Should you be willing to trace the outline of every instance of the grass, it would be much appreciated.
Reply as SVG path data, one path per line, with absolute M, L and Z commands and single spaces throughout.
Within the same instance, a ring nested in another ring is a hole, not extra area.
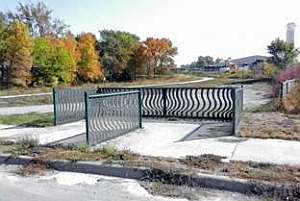
M 36 113 L 28 113 L 30 114 L 14 115 L 10 115 L 0 116 L 0 124 L 13 125 L 28 127 L 43 127 L 52 126 L 53 124 L 53 114 L 51 113 L 40 114 Z
M 278 107 L 276 102 L 272 101 L 267 103 L 254 108 L 248 109 L 245 110 L 245 112 L 255 113 L 270 112 L 274 112 L 278 111 Z
M 81 85 L 79 86 L 83 88 L 88 88 L 94 86 L 112 87 L 129 86 L 143 85 L 160 84 L 172 83 L 174 82 L 191 81 L 201 79 L 202 76 L 190 74 L 184 74 L 168 73 L 170 74 L 157 75 L 157 77 L 155 78 L 139 78 L 135 81 L 119 82 L 94 83 L 89 83 Z M 32 87 L 28 88 L 10 88 L 8 89 L 4 88 L 0 89 L 0 96 L 16 95 L 23 94 L 30 94 L 41 93 L 52 92 L 52 87 Z M 63 86 L 58 86 L 61 87 L 65 87 Z
M 244 137 L 251 138 L 272 139 L 293 140 L 300 141 L 300 115 L 290 115 L 279 112 L 272 112 L 268 111 L 268 112 L 244 113 L 243 118 L 241 125 L 241 135 Z

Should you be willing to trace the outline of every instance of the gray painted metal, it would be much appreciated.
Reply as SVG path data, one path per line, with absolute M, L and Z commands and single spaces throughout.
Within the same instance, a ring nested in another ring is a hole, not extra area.
M 95 93 L 97 89 L 89 89 L 87 90 L 79 88 L 69 88 L 65 89 L 53 89 L 53 93 L 54 113 L 54 125 L 57 125 L 72 122 L 81 120 L 85 118 L 85 103 L 84 94 L 85 92 L 90 93 Z
M 231 87 L 225 87 L 221 88 L 99 88 L 96 93 L 110 93 L 123 91 L 140 90 L 142 98 L 142 117 L 167 117 L 190 118 L 210 119 L 227 120 L 233 120 L 233 104 L 232 91 L 235 89 Z
M 233 134 L 236 136 L 240 136 L 240 124 L 242 116 L 243 106 L 243 88 L 235 88 L 235 90 L 233 92 L 234 107 L 233 116 Z
M 142 117 L 172 117 L 181 118 L 204 119 L 208 119 L 224 121 L 232 121 L 233 125 L 233 129 L 232 133 L 239 136 L 239 126 L 241 117 L 241 113 L 243 109 L 243 88 L 229 87 L 207 88 L 164 88 L 148 87 L 146 88 L 99 88 L 96 93 L 110 93 L 126 91 L 140 90 L 142 98 Z
M 129 92 L 114 93 L 104 94 L 89 94 L 85 93 L 86 125 L 86 137 L 88 145 L 94 145 L 99 143 L 119 136 L 125 134 L 142 126 L 141 118 L 140 103 L 140 91 L 131 91 Z
M 286 97 L 294 86 L 296 85 L 296 80 L 294 79 L 290 80 L 288 80 L 282 83 L 281 82 L 280 97 L 282 99 L 286 98 Z

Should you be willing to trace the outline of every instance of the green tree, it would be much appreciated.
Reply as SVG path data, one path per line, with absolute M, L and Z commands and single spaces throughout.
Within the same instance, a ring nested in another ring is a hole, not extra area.
M 30 71 L 32 66 L 32 54 L 33 42 L 25 24 L 18 22 L 14 22 L 8 26 L 8 36 L 6 40 L 6 45 L 7 49 L 5 55 L 5 61 L 7 64 L 7 80 L 9 85 L 19 86 L 26 87 L 30 82 L 31 75 Z
M 273 41 L 272 41 L 270 45 L 267 46 L 268 51 L 272 56 L 270 60 L 273 64 L 277 66 L 281 69 L 283 69 L 287 67 L 288 65 L 293 64 L 296 60 L 296 59 L 299 54 L 299 50 L 294 47 L 294 44 L 288 43 L 278 38 Z
M 134 69 L 129 64 L 134 61 L 131 60 L 139 44 L 139 39 L 137 36 L 127 32 L 108 30 L 100 31 L 100 39 L 98 45 L 98 49 L 102 58 L 102 63 L 104 67 L 106 76 L 110 80 L 127 80 L 132 79 Z
M 36 85 L 41 85 L 54 86 L 60 83 L 67 84 L 73 81 L 73 76 L 76 66 L 73 60 L 71 53 L 62 44 L 59 40 L 50 38 L 39 37 L 34 40 L 34 46 L 33 53 L 34 63 L 32 71 L 33 77 L 33 83 Z
M 10 22 L 17 21 L 22 22 L 27 25 L 28 28 L 32 36 L 38 37 L 41 36 L 53 36 L 51 37 L 64 35 L 68 26 L 61 20 L 53 17 L 52 15 L 53 11 L 46 6 L 42 1 L 40 1 L 35 4 L 31 3 L 24 4 L 20 2 L 17 8 L 16 7 L 16 12 L 8 11 L 8 12 L 4 14 L 5 18 L 6 21 Z

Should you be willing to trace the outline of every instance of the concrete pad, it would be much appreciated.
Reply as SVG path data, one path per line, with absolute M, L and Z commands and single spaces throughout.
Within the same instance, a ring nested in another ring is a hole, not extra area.
M 223 156 L 230 157 L 237 143 L 239 143 L 234 140 L 229 140 L 233 137 L 224 137 L 230 139 L 226 141 L 219 141 L 218 138 L 202 139 L 182 141 L 185 136 L 189 135 L 194 130 L 199 127 L 199 124 L 175 123 L 162 123 L 144 122 L 143 125 L 144 129 L 137 130 L 128 134 L 114 139 L 104 143 L 101 143 L 98 147 L 109 145 L 116 147 L 119 150 L 129 150 L 140 154 L 154 156 L 174 157 L 175 158 L 183 157 L 187 155 L 199 155 L 209 153 Z
M 270 163 L 296 165 L 300 165 L 300 142 L 294 141 L 283 140 L 269 139 L 249 139 L 249 140 L 239 143 L 235 151 L 232 160 L 252 161 Z

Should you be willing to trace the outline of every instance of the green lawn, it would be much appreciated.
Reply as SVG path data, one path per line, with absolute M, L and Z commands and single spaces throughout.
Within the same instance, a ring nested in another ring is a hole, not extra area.
M 53 114 L 51 113 L 42 114 L 34 113 L 28 113 L 30 114 L 14 115 L 0 116 L 0 124 L 13 125 L 29 127 L 43 127 L 52 126 L 53 124 Z

